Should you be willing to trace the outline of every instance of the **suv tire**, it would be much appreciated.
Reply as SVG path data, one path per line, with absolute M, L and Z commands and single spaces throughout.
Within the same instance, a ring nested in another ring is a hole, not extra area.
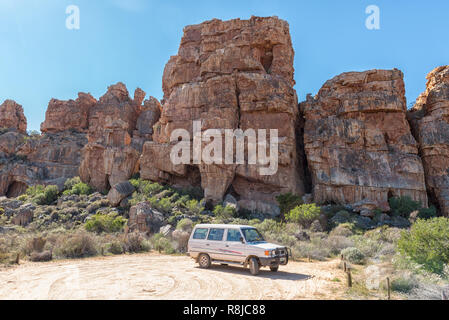
M 270 270 L 273 272 L 277 272 L 279 268 L 279 266 L 274 266 L 276 267 L 273 266 L 269 268 L 271 269 Z
M 198 261 L 200 268 L 206 269 L 210 268 L 211 264 L 211 261 L 209 255 L 205 254 L 200 254 L 198 258 Z
M 257 275 L 259 272 L 260 266 L 258 260 L 256 258 L 252 257 L 251 259 L 250 257 L 249 268 L 252 275 Z

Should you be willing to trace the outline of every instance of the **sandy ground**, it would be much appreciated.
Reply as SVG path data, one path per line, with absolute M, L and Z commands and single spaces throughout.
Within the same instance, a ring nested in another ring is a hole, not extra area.
M 53 299 L 128 299 L 158 300 L 167 299 L 179 300 L 188 299 L 197 300 L 246 299 L 250 300 L 271 299 L 339 299 L 343 297 L 345 277 L 343 271 L 337 268 L 338 261 L 318 262 L 291 262 L 286 266 L 281 266 L 278 272 L 274 273 L 264 268 L 256 278 L 250 274 L 248 269 L 241 267 L 213 265 L 211 269 L 205 270 L 199 268 L 191 258 L 183 256 L 166 256 L 153 254 L 129 255 L 39 263 L 23 262 L 18 266 L 0 270 L 0 299 L 30 299 L 34 300 Z

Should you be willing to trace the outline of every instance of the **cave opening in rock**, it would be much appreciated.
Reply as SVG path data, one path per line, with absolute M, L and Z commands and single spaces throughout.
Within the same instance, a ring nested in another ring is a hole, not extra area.
M 27 189 L 28 186 L 25 183 L 17 181 L 13 181 L 9 186 L 6 193 L 6 197 L 9 198 L 15 198 L 25 193 Z
M 264 68 L 267 73 L 270 74 L 271 72 L 271 68 L 273 61 L 273 54 L 272 50 L 267 50 L 262 54 L 261 59 L 260 61 Z

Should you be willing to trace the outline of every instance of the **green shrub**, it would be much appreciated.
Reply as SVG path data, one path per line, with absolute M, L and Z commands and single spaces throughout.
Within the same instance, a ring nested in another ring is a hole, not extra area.
M 349 247 L 351 248 L 347 248 L 341 251 L 341 253 L 346 260 L 352 263 L 357 264 L 363 264 L 365 259 L 365 257 L 363 253 L 358 249 L 354 247 Z
M 431 272 L 439 274 L 443 273 L 445 265 L 449 263 L 449 218 L 441 217 L 427 220 L 418 219 L 416 223 L 411 227 L 410 231 L 404 231 L 401 236 L 398 242 L 398 248 L 400 253 L 408 257 L 413 261 L 423 266 L 424 269 Z
M 423 219 L 429 219 L 437 217 L 437 211 L 435 207 L 433 206 L 429 207 L 431 208 L 421 208 L 419 211 L 418 218 Z
M 156 250 L 160 253 L 164 252 L 164 253 L 168 254 L 172 254 L 176 252 L 175 251 L 170 240 L 164 237 L 164 235 L 160 233 L 158 233 L 153 236 L 150 240 L 153 246 L 154 250 Z
M 94 215 L 85 224 L 85 229 L 90 232 L 102 233 L 103 232 L 107 233 L 120 232 L 123 228 L 126 223 L 127 223 L 127 219 L 126 219 L 121 216 L 119 216 L 115 213 L 106 214 L 98 213 Z
M 198 200 L 194 199 L 190 200 L 185 203 L 185 206 L 188 211 L 188 213 L 194 216 L 197 216 L 201 214 L 205 209 L 205 202 L 203 201 L 199 202 Z
M 24 194 L 20 195 L 18 198 L 17 196 L 17 200 L 25 202 L 27 199 L 28 198 L 26 194 Z
M 181 220 L 177 223 L 176 229 L 184 231 L 191 232 L 193 229 L 193 224 L 192 220 L 188 219 L 189 218 L 185 218 Z
M 281 216 L 285 216 L 287 214 L 296 207 L 301 205 L 303 202 L 301 197 L 297 195 L 290 193 L 286 193 L 288 194 L 283 194 L 276 197 L 277 202 L 278 202 L 281 214 Z
M 404 293 L 406 294 L 409 293 L 418 286 L 418 281 L 412 274 L 408 274 L 406 275 L 402 275 L 392 280 L 391 285 L 391 289 L 394 291 Z
M 124 247 L 127 252 L 133 253 L 148 252 L 151 248 L 144 235 L 140 233 L 136 232 L 135 232 L 128 234 L 124 242 Z
M 400 216 L 405 218 L 409 218 L 410 214 L 414 211 L 421 209 L 421 205 L 420 203 L 413 200 L 408 196 L 403 196 L 405 197 L 394 197 L 389 199 L 390 208 L 393 215 Z
M 108 252 L 114 255 L 118 255 L 122 254 L 124 250 L 123 249 L 122 245 L 120 241 L 114 241 L 110 243 L 108 243 L 106 244 L 106 248 L 107 252 Z
M 33 197 L 44 192 L 45 188 L 43 185 L 37 185 L 29 187 L 28 187 L 26 191 L 26 195 L 27 195 L 32 198 Z
M 65 195 L 88 195 L 92 194 L 94 190 L 88 185 L 82 182 L 79 177 L 74 177 L 76 178 L 69 179 L 65 182 L 64 187 L 65 191 L 62 193 Z
M 59 190 L 57 186 L 51 185 L 49 185 L 42 189 L 38 189 L 42 191 L 37 193 L 33 196 L 32 201 L 34 202 L 38 205 L 48 205 L 52 204 L 55 200 L 57 200 L 59 194 Z
M 298 206 L 289 212 L 286 216 L 286 221 L 297 223 L 304 227 L 309 228 L 312 223 L 319 218 L 322 209 L 314 204 L 304 204 L 299 206 Z
M 0 215 L 4 215 L 5 211 L 4 208 L 0 207 Z
M 220 218 L 225 219 L 229 219 L 235 217 L 236 213 L 236 209 L 234 207 L 228 206 L 216 205 L 213 211 L 214 216 Z
M 55 246 L 54 252 L 58 256 L 64 258 L 80 258 L 84 257 L 93 256 L 97 254 L 95 240 L 93 236 L 85 232 L 78 231 L 74 234 L 66 235 L 59 238 Z

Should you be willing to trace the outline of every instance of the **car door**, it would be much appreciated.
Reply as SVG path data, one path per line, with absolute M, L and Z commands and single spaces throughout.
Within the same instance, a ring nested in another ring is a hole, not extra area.
M 246 244 L 241 241 L 243 236 L 239 228 L 229 228 L 226 233 L 225 252 L 227 257 L 226 260 L 236 262 L 244 262 L 246 258 Z
M 222 253 L 225 245 L 224 242 L 224 237 L 225 229 L 223 228 L 210 228 L 206 244 L 207 251 L 212 259 L 215 260 L 221 260 L 222 258 Z
M 196 228 L 192 234 L 191 238 L 189 241 L 189 251 L 193 257 L 196 257 L 199 253 L 208 251 L 207 241 L 207 237 L 209 230 L 209 228 Z

